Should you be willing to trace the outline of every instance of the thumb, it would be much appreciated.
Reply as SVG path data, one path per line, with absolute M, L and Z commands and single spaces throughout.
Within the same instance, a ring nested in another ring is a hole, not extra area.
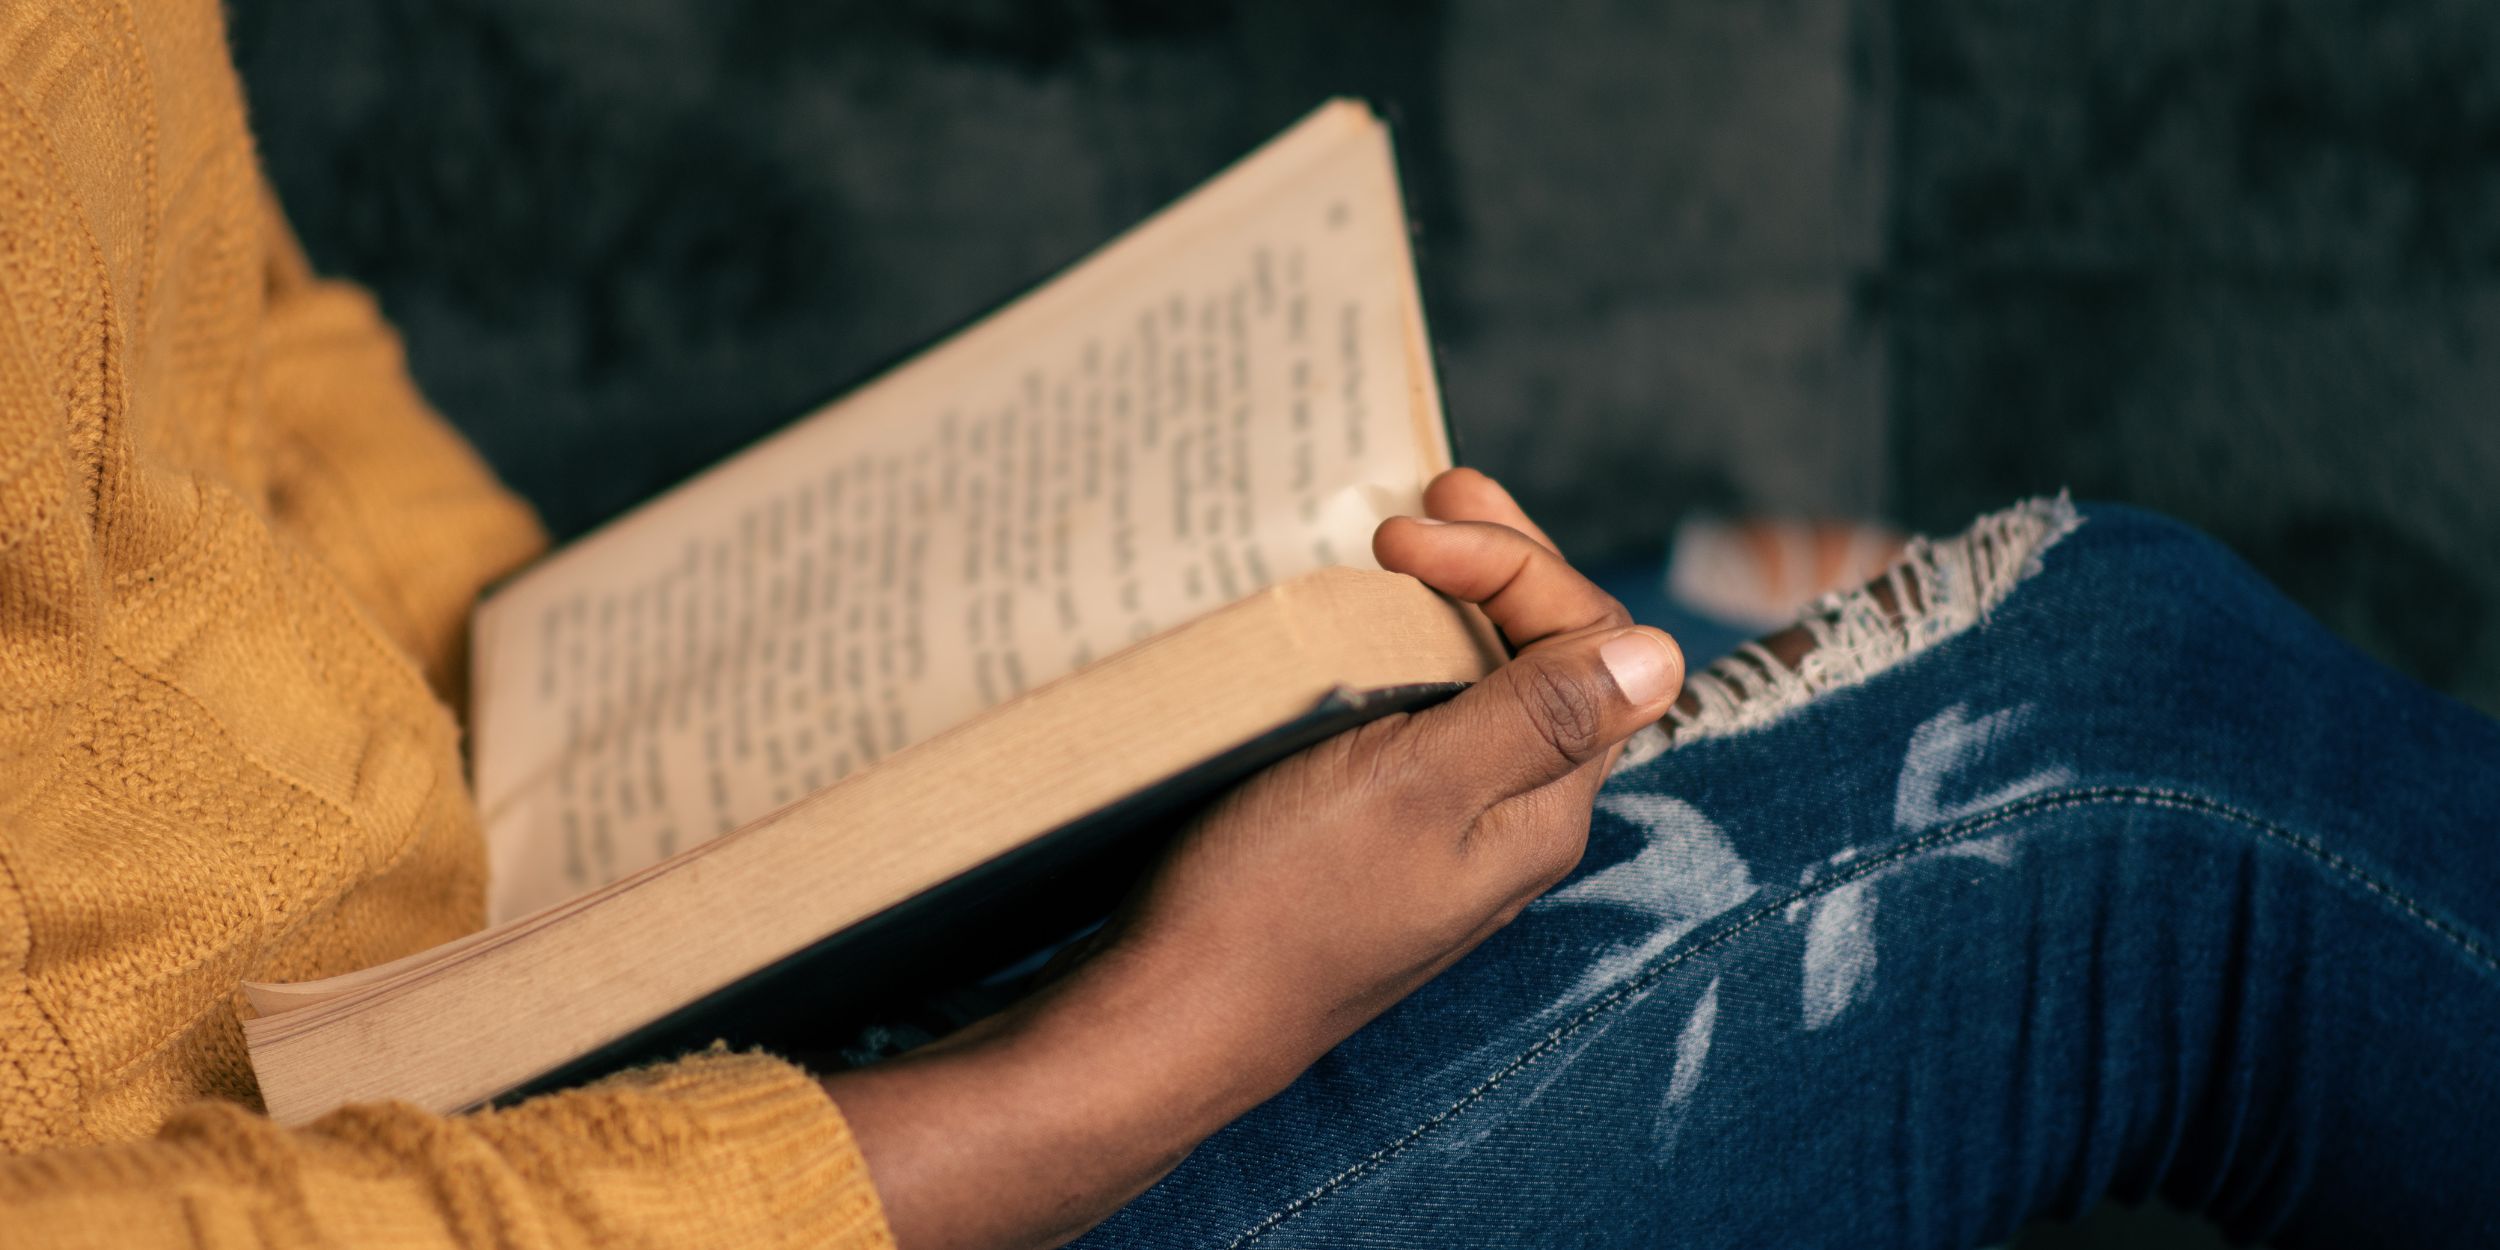
M 1554 782 L 1600 756 L 1664 713 L 1681 689 L 1685 666 L 1679 646 L 1661 630 L 1634 626 L 1550 641 L 1528 650 L 1449 702 L 1416 714 L 1407 726 L 1419 764 L 1461 793 L 1479 810 Z

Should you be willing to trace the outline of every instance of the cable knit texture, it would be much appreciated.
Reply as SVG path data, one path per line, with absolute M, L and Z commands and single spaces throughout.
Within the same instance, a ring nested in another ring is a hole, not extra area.
M 299 1131 L 260 1118 L 239 1026 L 239 982 L 344 973 L 458 936 L 482 920 L 483 849 L 460 769 L 457 720 L 465 614 L 480 587 L 540 550 L 538 526 L 410 387 L 395 340 L 366 295 L 313 277 L 263 188 L 214 0 L 0 0 L 0 1227 L 10 1245 L 848 1246 L 888 1243 L 867 1173 L 836 1109 L 805 1074 L 766 1056 L 706 1054 L 498 1112 L 443 1119 L 396 1106 L 348 1108 Z

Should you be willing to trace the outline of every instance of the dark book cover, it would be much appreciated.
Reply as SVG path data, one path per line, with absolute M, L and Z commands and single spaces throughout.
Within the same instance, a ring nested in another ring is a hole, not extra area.
M 738 1049 L 760 1047 L 826 1068 L 843 1041 L 878 1021 L 926 1014 L 917 1007 L 930 997 L 981 982 L 1087 930 L 1110 912 L 1180 828 L 1211 801 L 1255 773 L 1309 746 L 1373 719 L 1438 703 L 1464 687 L 1440 683 L 1367 691 L 1338 690 L 1300 717 L 1233 749 L 1023 845 L 781 960 L 494 1099 L 505 1104 L 723 1042 Z M 1011 985 L 992 994 L 1001 1003 L 1014 995 Z

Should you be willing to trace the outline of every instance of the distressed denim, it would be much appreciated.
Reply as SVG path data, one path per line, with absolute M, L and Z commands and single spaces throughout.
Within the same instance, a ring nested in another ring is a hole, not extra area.
M 1672 747 L 1618 771 L 1598 801 L 1587 855 L 1574 876 L 1459 964 L 1336 1049 L 1287 1091 L 1219 1134 L 1080 1245 L 1099 1247 L 1951 1247 L 1996 1242 L 2025 1220 L 2158 1193 L 2243 1237 L 2314 1246 L 2500 1246 L 2500 726 L 2371 663 L 2309 620 L 2211 540 L 2140 511 L 2036 505 L 2021 549 L 1931 566 L 1909 629 L 1871 646 L 1842 603 L 1822 614 L 1830 662 L 1775 673 L 1741 656 L 1701 680 L 1715 703 Z

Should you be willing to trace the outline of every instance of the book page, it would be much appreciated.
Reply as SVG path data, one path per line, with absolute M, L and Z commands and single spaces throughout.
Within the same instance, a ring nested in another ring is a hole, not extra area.
M 492 917 L 499 922 L 594 888 L 739 826 L 1042 683 L 1272 583 L 1331 565 L 1371 566 L 1368 535 L 1383 517 L 1419 509 L 1421 484 L 1447 463 L 1385 128 L 1357 105 L 1332 105 L 1154 220 L 956 338 L 552 558 L 480 608 L 475 778 L 490 837 Z

